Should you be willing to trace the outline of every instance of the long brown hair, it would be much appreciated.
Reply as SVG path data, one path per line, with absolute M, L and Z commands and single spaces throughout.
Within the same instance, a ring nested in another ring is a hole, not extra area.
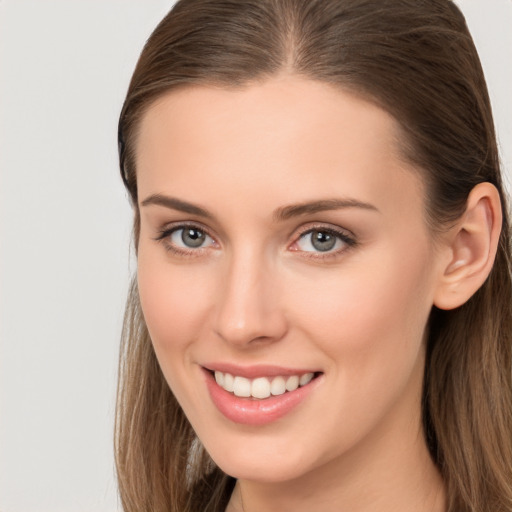
M 446 483 L 449 512 L 512 512 L 512 305 L 509 226 L 490 102 L 479 59 L 461 11 L 449 0 L 179 0 L 147 41 L 133 75 L 119 121 L 119 151 L 122 177 L 132 200 L 135 215 L 134 232 L 137 245 L 139 226 L 135 157 L 138 123 L 147 109 L 160 96 L 177 87 L 198 84 L 237 87 L 284 72 L 339 86 L 379 104 L 401 123 L 403 154 L 420 170 L 427 187 L 427 215 L 433 231 L 462 215 L 469 192 L 479 182 L 491 182 L 501 194 L 504 221 L 496 260 L 488 280 L 466 304 L 450 312 L 433 308 L 428 328 L 429 333 L 423 395 L 424 432 L 432 456 Z M 224 511 L 234 482 L 217 468 L 202 448 L 159 369 L 133 284 L 128 300 L 121 351 L 116 423 L 116 460 L 121 499 L 125 512 L 183 512 Z

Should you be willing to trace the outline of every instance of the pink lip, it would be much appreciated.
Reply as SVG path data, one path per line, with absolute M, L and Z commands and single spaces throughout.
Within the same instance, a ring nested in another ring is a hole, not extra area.
M 274 396 L 262 400 L 251 398 L 244 398 L 238 397 L 222 388 L 216 383 L 213 375 L 207 370 L 203 370 L 208 391 L 213 402 L 219 411 L 228 419 L 236 423 L 257 426 L 264 425 L 273 422 L 286 415 L 305 400 L 323 379 L 320 377 L 313 379 L 310 383 L 291 392 L 287 392 L 282 395 Z M 269 373 L 258 371 L 256 376 L 266 375 L 271 376 Z M 277 373 L 273 375 L 285 375 L 289 373 Z M 300 372 L 291 374 L 295 375 L 309 372 Z M 239 372 L 234 374 L 242 376 Z M 262 366 L 257 369 L 261 370 Z
M 223 373 L 229 373 L 235 376 L 239 376 L 251 379 L 259 377 L 268 377 L 285 376 L 298 375 L 300 376 L 309 373 L 315 373 L 318 371 L 314 369 L 308 369 L 288 368 L 272 365 L 263 365 L 241 366 L 228 363 L 216 363 L 215 362 L 201 365 L 205 368 L 212 371 L 219 371 Z

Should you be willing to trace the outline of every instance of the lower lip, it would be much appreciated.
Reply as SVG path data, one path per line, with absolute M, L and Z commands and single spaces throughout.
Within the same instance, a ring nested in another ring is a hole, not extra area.
M 303 402 L 319 383 L 320 377 L 315 378 L 308 384 L 290 392 L 285 392 L 284 394 L 263 399 L 246 398 L 238 397 L 220 387 L 216 382 L 212 374 L 208 371 L 204 370 L 206 377 L 206 384 L 212 400 L 219 411 L 227 418 L 236 423 L 250 425 L 264 425 L 276 421 L 292 411 L 296 407 Z

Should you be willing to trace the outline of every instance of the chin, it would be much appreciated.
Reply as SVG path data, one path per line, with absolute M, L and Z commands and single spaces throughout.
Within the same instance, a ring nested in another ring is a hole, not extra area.
M 265 483 L 276 483 L 294 480 L 313 469 L 314 461 L 308 461 L 308 456 L 295 447 L 291 446 L 276 448 L 275 444 L 268 442 L 264 447 L 246 446 L 242 443 L 237 446 L 216 446 L 209 450 L 209 446 L 205 446 L 215 463 L 227 474 L 237 479 L 255 481 Z
M 240 458 L 225 460 L 220 460 L 217 464 L 225 473 L 237 479 L 265 483 L 280 483 L 293 480 L 301 476 L 305 472 L 295 465 L 283 462 L 281 463 L 276 463 L 272 460 L 263 461 L 259 460 L 250 460 L 249 454 L 244 461 Z

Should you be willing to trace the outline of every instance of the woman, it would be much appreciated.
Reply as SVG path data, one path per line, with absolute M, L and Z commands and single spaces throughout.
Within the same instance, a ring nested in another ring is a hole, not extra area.
M 121 172 L 134 206 L 138 274 L 129 298 L 121 359 L 116 444 L 120 492 L 125 510 L 262 512 L 278 510 L 502 511 L 512 511 L 512 466 L 511 297 L 509 229 L 490 105 L 479 60 L 461 12 L 449 0 L 384 0 L 378 3 L 366 0 L 181 0 L 149 38 L 135 70 L 119 122 Z

